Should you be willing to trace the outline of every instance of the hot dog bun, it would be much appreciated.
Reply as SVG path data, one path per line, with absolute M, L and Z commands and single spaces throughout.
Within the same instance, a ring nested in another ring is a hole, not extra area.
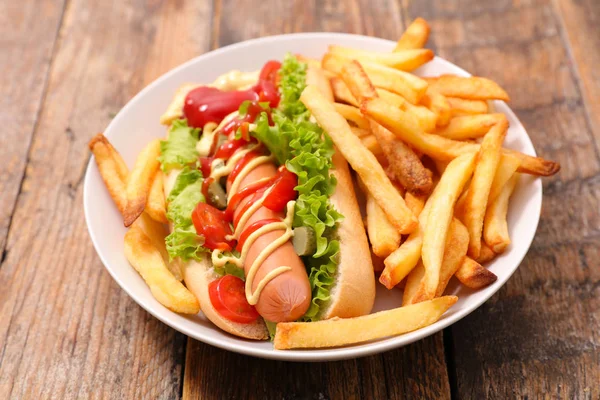
M 344 216 L 338 227 L 338 233 L 340 244 L 339 262 L 336 277 L 336 283 L 331 293 L 331 299 L 322 312 L 321 319 L 328 319 L 334 317 L 347 318 L 370 314 L 375 298 L 375 280 L 370 250 L 362 218 L 356 197 L 349 169 L 346 161 L 337 150 L 333 157 L 334 170 L 332 172 L 338 180 L 335 192 L 331 198 L 334 208 Z
M 199 300 L 202 311 L 207 318 L 221 329 L 231 334 L 248 339 L 261 340 L 265 340 L 269 337 L 267 329 L 264 322 L 261 318 L 252 323 L 247 324 L 237 323 L 229 320 L 220 315 L 214 308 L 210 300 L 209 293 L 209 284 L 220 277 L 213 272 L 211 260 L 207 254 L 202 261 L 192 261 L 183 263 L 183 277 L 187 287 L 196 297 Z

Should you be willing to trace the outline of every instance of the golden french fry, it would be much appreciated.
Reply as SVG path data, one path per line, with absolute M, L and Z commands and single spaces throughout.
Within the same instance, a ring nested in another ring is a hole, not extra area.
M 383 156 L 383 151 L 379 143 L 374 135 L 370 134 L 369 135 L 361 137 L 360 140 L 364 146 L 365 147 L 372 153 L 377 157 Z
M 358 108 L 345 104 L 338 103 L 334 103 L 335 110 L 347 120 L 352 122 L 358 127 L 364 129 L 370 129 L 370 125 L 367 119 L 363 116 Z
M 477 156 L 477 162 L 465 201 L 462 218 L 463 222 L 469 231 L 470 238 L 469 245 L 469 255 L 473 258 L 479 257 L 484 218 L 488 202 L 489 193 L 500 158 L 501 154 L 501 147 L 508 128 L 508 122 L 505 118 L 504 121 L 500 122 L 494 126 L 484 138 Z
M 496 255 L 490 247 L 484 242 L 481 243 L 481 248 L 480 255 L 476 260 L 479 264 L 483 264 L 490 261 L 495 258 Z
M 401 95 L 408 101 L 416 105 L 423 96 L 427 88 L 427 82 L 416 76 L 406 72 L 369 62 L 363 61 L 361 64 L 374 86 L 388 90 Z M 323 68 L 336 74 L 340 75 L 344 66 L 352 60 L 329 53 L 323 57 L 322 64 Z
M 405 201 L 408 207 L 414 215 L 418 218 L 423 210 L 426 199 L 426 195 L 416 195 L 411 192 L 406 192 L 405 197 Z
M 404 201 L 387 177 L 383 169 L 375 157 L 352 132 L 347 122 L 336 110 L 335 106 L 329 102 L 313 86 L 307 86 L 304 90 L 300 99 L 311 112 L 313 116 L 319 124 L 329 135 L 343 156 L 362 179 L 369 192 L 376 199 L 378 204 L 383 208 L 390 221 L 396 226 L 400 233 L 410 233 L 417 226 L 417 220 L 406 206 Z
M 118 153 L 103 134 L 99 132 L 89 143 L 89 147 L 94 155 L 100 174 L 111 197 L 119 210 L 123 215 L 127 204 L 125 180 L 128 174 L 127 167 Z
M 495 200 L 501 192 L 504 186 L 515 173 L 521 164 L 520 158 L 512 154 L 502 153 L 490 190 L 490 193 L 488 198 L 488 202 L 491 202 Z
M 158 170 L 153 180 L 148 196 L 145 208 L 146 213 L 153 219 L 166 225 L 168 222 L 166 215 L 166 206 L 163 182 L 164 180 L 162 171 Z
M 414 105 L 405 100 L 403 97 L 387 90 L 378 88 L 376 89 L 379 96 L 384 100 L 394 106 L 398 107 L 402 110 L 412 114 L 417 120 L 422 129 L 426 132 L 432 132 L 436 127 L 437 115 L 426 107 L 421 105 Z
M 449 163 L 436 188 L 428 202 L 430 208 L 423 235 L 422 257 L 425 270 L 423 299 L 429 299 L 434 297 L 439 283 L 440 271 L 444 253 L 444 246 L 446 242 L 446 238 L 452 218 L 455 204 L 466 183 L 473 173 L 475 166 L 475 154 L 465 154 L 455 159 Z
M 456 271 L 455 275 L 462 284 L 473 289 L 479 289 L 491 284 L 497 280 L 497 276 L 493 273 L 479 264 L 479 263 L 469 257 L 464 257 L 459 269 Z
M 421 103 L 435 114 L 437 118 L 436 121 L 436 126 L 443 127 L 447 125 L 452 117 L 452 110 L 450 105 L 445 96 L 444 96 L 429 86 L 424 97 L 421 99 Z
M 343 103 L 358 107 L 361 105 L 358 102 L 354 97 L 347 86 L 341 78 L 336 76 L 337 77 L 330 78 L 330 82 L 334 96 L 335 101 L 339 103 Z
M 368 341 L 401 334 L 413 331 L 432 324 L 438 320 L 459 298 L 452 296 L 445 296 L 421 303 L 406 307 L 401 307 L 354 318 L 325 320 L 314 322 L 286 322 L 278 323 L 274 341 L 274 347 L 279 350 L 297 348 L 315 348 L 332 347 Z
M 405 285 L 403 293 L 402 305 L 407 306 L 416 304 L 427 300 L 421 298 L 424 291 L 424 285 L 425 269 L 421 260 L 417 265 L 413 268 L 407 276 L 405 280 Z
M 484 220 L 483 238 L 488 246 L 497 254 L 504 252 L 511 242 L 508 231 L 507 220 L 507 215 L 509 199 L 514 189 L 519 178 L 518 172 L 505 184 L 499 196 L 488 205 Z
M 430 28 L 425 19 L 419 17 L 414 20 L 407 28 L 398 41 L 394 51 L 410 49 L 419 49 L 424 47 L 427 42 L 430 32 Z
M 125 236 L 124 248 L 125 256 L 131 264 L 147 283 L 154 297 L 162 304 L 169 309 L 175 312 L 187 314 L 197 314 L 200 310 L 200 306 L 198 301 L 192 293 L 179 281 L 178 281 L 168 269 L 159 251 L 154 246 L 151 240 L 142 230 L 139 226 L 135 225 L 128 230 Z
M 364 138 L 370 136 L 372 136 L 372 132 L 370 130 L 356 127 L 351 127 L 351 131 L 358 137 L 360 138 Z
M 413 71 L 434 58 L 434 52 L 428 49 L 416 49 L 400 50 L 393 53 L 381 53 L 356 49 L 335 45 L 329 45 L 329 52 L 335 55 L 364 62 L 365 61 L 379 64 L 405 71 Z
M 417 121 L 412 115 L 386 103 L 381 99 L 370 99 L 364 101 L 360 108 L 363 114 L 373 119 L 417 150 L 435 159 L 443 161 L 449 161 L 462 154 L 472 152 L 479 152 L 480 144 L 452 140 L 437 135 L 425 133 L 420 129 Z M 502 149 L 504 154 L 510 154 L 520 158 L 521 164 L 518 171 L 539 176 L 550 176 L 556 174 L 560 169 L 560 164 L 537 157 L 530 156 L 510 149 Z
M 318 88 L 321 93 L 326 98 L 330 101 L 334 103 L 334 94 L 333 94 L 329 79 L 325 74 L 323 69 L 321 69 L 320 65 L 317 66 L 309 65 L 306 71 L 306 85 L 312 85 Z
M 368 237 L 371 244 L 373 253 L 379 257 L 385 258 L 393 251 L 399 247 L 401 236 L 397 229 L 388 219 L 385 213 L 377 203 L 373 196 L 368 193 L 363 182 L 359 180 L 360 184 L 367 198 L 366 202 L 367 228 Z
M 428 194 L 431 190 L 432 185 L 431 174 L 422 164 L 419 158 L 414 151 L 391 133 L 374 121 L 370 121 L 371 131 L 379 143 L 389 163 L 390 169 L 395 177 L 407 190 L 421 194 Z M 344 65 L 342 69 L 341 77 L 354 97 L 359 101 L 378 97 L 378 94 L 370 80 L 358 61 L 354 60 Z
M 486 78 L 473 76 L 469 77 L 462 77 L 451 75 L 443 75 L 429 82 L 433 89 L 446 96 L 455 97 L 473 100 L 498 100 L 509 101 L 510 99 L 507 93 L 495 82 Z
M 482 137 L 491 129 L 491 127 L 507 118 L 502 114 L 497 113 L 495 114 L 485 114 L 461 116 L 452 118 L 447 126 L 436 131 L 433 133 L 447 138 L 457 140 L 463 140 L 474 139 Z
M 438 286 L 436 292 L 435 297 L 442 296 L 451 278 L 457 271 L 466 255 L 468 249 L 469 235 L 466 228 L 457 218 L 453 218 L 450 227 L 445 245 L 443 259 L 440 271 L 440 277 Z
M 125 226 L 130 226 L 139 216 L 144 211 L 150 189 L 155 175 L 158 170 L 160 164 L 158 160 L 160 153 L 160 140 L 156 139 L 148 144 L 139 154 L 133 169 L 130 174 L 126 190 L 127 204 L 124 213 L 124 222 Z
M 487 101 L 481 100 L 474 100 L 464 99 L 456 97 L 445 97 L 451 108 L 453 117 L 454 116 L 484 114 L 489 112 L 489 109 Z

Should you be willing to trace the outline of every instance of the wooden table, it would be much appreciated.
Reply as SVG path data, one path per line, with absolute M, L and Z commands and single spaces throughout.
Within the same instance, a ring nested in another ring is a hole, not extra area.
M 600 399 L 600 28 L 600 2 L 596 0 L 379 0 L 318 1 L 164 0 L 29 0 L 0 2 L 0 120 L 3 127 L 0 139 L 0 398 L 188 398 L 378 398 L 531 398 Z M 413 17 L 423 16 L 432 24 L 431 49 L 477 75 L 489 76 L 506 88 L 513 99 L 511 105 L 526 127 L 539 154 L 562 163 L 561 173 L 544 181 L 544 206 L 536 238 L 523 264 L 501 291 L 467 318 L 440 333 L 402 349 L 356 360 L 329 363 L 299 364 L 260 360 L 231 353 L 191 340 L 150 316 L 123 292 L 103 268 L 88 237 L 82 209 L 82 180 L 90 156 L 86 144 L 135 93 L 166 71 L 195 56 L 215 48 L 254 37 L 300 31 L 356 32 L 395 40 Z

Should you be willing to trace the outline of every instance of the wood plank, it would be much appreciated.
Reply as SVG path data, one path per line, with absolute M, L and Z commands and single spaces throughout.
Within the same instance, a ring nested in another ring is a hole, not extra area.
M 138 0 L 104 2 L 82 0 L 70 2 L 60 33 L 61 41 L 54 58 L 46 97 L 29 154 L 29 163 L 8 236 L 8 253 L 0 269 L 0 391 L 0 398 L 88 398 L 92 396 L 111 398 L 175 398 L 180 396 L 186 338 L 147 314 L 122 291 L 103 268 L 89 240 L 83 216 L 81 184 L 89 156 L 86 144 L 93 134 L 105 127 L 114 113 L 139 90 L 160 74 L 208 48 L 210 4 L 191 2 L 150 2 Z M 45 24 L 47 20 L 38 16 L 35 24 Z
M 516 273 L 502 290 L 477 311 L 452 327 L 453 349 L 455 356 L 458 398 L 510 398 L 519 397 L 596 398 L 600 395 L 599 320 L 595 317 L 599 308 L 600 268 L 598 253 L 600 234 L 600 164 L 590 123 L 584 105 L 581 86 L 551 1 L 512 2 L 444 1 L 410 1 L 409 10 L 414 15 L 422 15 L 432 23 L 432 41 L 438 54 L 476 74 L 492 78 L 506 88 L 512 99 L 511 105 L 524 124 L 539 154 L 560 161 L 563 167 L 557 176 L 544 180 L 545 199 L 538 231 L 529 253 Z
M 5 23 L 1 40 L 2 54 L 0 58 L 0 94 L 0 124 L 3 128 L 0 150 L 0 157 L 3 161 L 0 165 L 0 208 L 0 253 L 4 251 L 8 230 L 26 166 L 27 154 L 46 88 L 48 73 L 64 9 L 64 1 L 56 1 L 52 2 L 34 0 L 20 3 L 16 8 L 11 2 L 0 2 L 0 15 Z M 45 23 L 38 23 L 41 18 Z
M 579 1 L 567 0 L 554 0 L 556 18 L 561 20 L 568 48 L 575 64 L 576 75 L 579 79 L 579 86 L 585 101 L 587 113 L 595 139 L 596 148 L 600 153 L 600 95 L 600 68 L 600 35 L 597 28 L 600 23 L 600 2 L 593 0 L 583 0 Z
M 190 339 L 188 343 L 183 394 L 183 399 L 263 399 L 270 398 L 327 399 L 420 399 L 424 398 L 450 399 L 450 392 L 447 376 L 444 375 L 445 368 L 443 346 L 441 335 L 435 335 L 403 348 L 378 355 L 353 360 L 318 363 L 296 363 L 259 359 L 228 352 Z
M 256 359 L 227 352 L 190 339 L 187 347 L 184 383 L 184 398 L 356 398 L 450 398 L 450 389 L 445 362 L 442 333 L 422 341 L 389 353 L 354 360 L 329 363 L 286 363 Z M 379 1 L 376 7 L 366 0 L 359 1 L 287 2 L 274 1 L 246 2 L 223 0 L 217 8 L 213 42 L 213 47 L 226 45 L 247 39 L 269 35 L 303 31 L 329 31 L 360 33 L 396 40 L 403 30 L 402 11 L 395 1 Z M 253 371 L 249 375 L 239 371 Z

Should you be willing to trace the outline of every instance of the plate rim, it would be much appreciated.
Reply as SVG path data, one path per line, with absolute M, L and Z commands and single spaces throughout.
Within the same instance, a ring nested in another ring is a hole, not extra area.
M 504 277 L 499 277 L 494 284 L 497 288 L 461 310 L 426 327 L 401 335 L 380 339 L 375 341 L 328 349 L 281 350 L 265 349 L 233 343 L 229 344 L 221 341 L 218 337 L 201 335 L 169 318 L 175 313 L 167 309 L 167 316 L 161 315 L 137 296 L 129 286 L 116 275 L 99 248 L 98 241 L 90 226 L 90 207 L 88 199 L 90 197 L 91 175 L 90 171 L 96 164 L 91 156 L 86 169 L 83 193 L 84 213 L 87 229 L 95 250 L 105 268 L 121 288 L 141 307 L 153 316 L 170 327 L 190 337 L 210 345 L 226 350 L 246 355 L 267 359 L 298 362 L 310 362 L 331 361 L 358 358 L 391 350 L 405 346 L 432 335 L 456 323 L 470 314 L 486 302 L 503 287 L 518 268 L 527 254 L 536 235 L 540 219 L 543 196 L 541 181 L 538 177 L 529 183 L 536 186 L 535 198 L 539 200 L 534 204 L 536 217 L 532 236 L 524 246 L 524 251 L 512 271 Z M 126 115 L 129 108 L 155 86 L 196 62 L 218 56 L 219 54 L 252 44 L 267 45 L 272 42 L 310 38 L 348 38 L 368 42 L 378 41 L 388 45 L 396 42 L 386 39 L 364 35 L 333 32 L 303 32 L 268 36 L 242 41 L 201 54 L 172 69 L 161 75 L 141 90 L 126 103 L 108 125 L 104 131 L 108 131 Z M 528 133 L 515 113 L 505 102 L 495 100 L 494 105 L 501 105 L 511 117 L 519 123 L 525 133 L 525 137 L 533 151 L 527 153 L 536 156 L 535 148 Z M 438 56 L 434 56 L 436 61 L 459 70 L 466 76 L 471 75 L 468 71 Z

